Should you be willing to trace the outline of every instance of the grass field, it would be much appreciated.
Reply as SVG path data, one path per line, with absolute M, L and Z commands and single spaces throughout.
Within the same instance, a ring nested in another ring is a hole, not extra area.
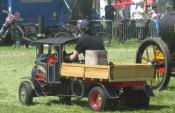
M 18 98 L 18 88 L 22 77 L 30 76 L 31 70 L 34 64 L 35 58 L 35 49 L 31 48 L 32 49 L 20 48 L 4 47 L 0 47 L 0 113 L 90 113 L 94 112 L 87 106 L 87 99 L 82 99 L 84 100 L 79 101 L 73 98 L 72 104 L 70 105 L 62 105 L 57 102 L 58 98 L 56 97 L 45 97 L 35 98 L 34 100 L 34 104 L 31 106 L 24 106 L 19 103 Z M 155 97 L 151 98 L 150 105 L 150 106 L 147 110 L 143 109 L 119 108 L 115 111 L 111 111 L 112 113 L 116 113 L 120 112 L 125 113 L 174 113 L 175 111 L 175 79 L 173 78 L 172 78 L 168 87 L 169 88 L 164 91 L 159 92 L 155 92 Z M 126 45 L 118 45 L 114 47 L 110 48 L 106 48 L 108 49 L 108 57 L 109 61 L 122 62 L 134 62 L 135 60 L 135 53 L 137 46 L 137 45 L 128 44 Z

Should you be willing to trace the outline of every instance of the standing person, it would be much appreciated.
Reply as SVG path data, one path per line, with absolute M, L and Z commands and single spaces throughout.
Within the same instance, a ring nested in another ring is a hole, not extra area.
M 158 14 L 157 6 L 153 5 L 152 8 L 152 10 L 147 14 L 150 16 L 152 25 L 151 36 L 157 36 L 158 38 L 159 34 L 160 22 L 160 16 L 161 16 L 159 12 Z
M 148 18 L 147 14 L 146 13 L 146 5 L 144 1 L 145 0 L 140 1 L 137 5 L 136 8 L 137 9 L 133 12 L 134 18 L 135 19 L 141 19 Z
M 113 31 L 112 33 L 113 29 L 112 31 L 114 19 L 115 17 L 114 12 L 115 14 L 115 9 L 111 4 L 111 0 L 108 0 L 108 3 L 105 7 L 105 18 L 107 21 L 106 20 L 107 26 L 107 31 L 106 31 L 108 34 L 109 35 L 108 38 L 112 39 L 112 37 Z
M 151 19 L 159 19 L 161 15 L 158 13 L 157 7 L 158 6 L 154 5 L 153 4 L 152 9 L 148 14 L 149 15 Z
M 119 8 L 118 14 L 119 20 L 119 42 L 121 43 L 125 43 L 125 42 L 127 38 L 127 22 L 126 15 L 124 15 L 124 12 L 125 6 L 118 6 Z
M 145 0 L 141 0 L 143 1 L 140 1 L 136 10 L 133 14 L 134 14 L 134 16 L 136 27 L 138 30 L 138 37 L 139 41 L 142 41 L 145 37 L 145 33 L 146 29 L 145 25 L 148 18 L 148 15 L 146 13 L 146 5 L 144 1 Z
M 114 21 L 115 14 L 114 16 L 115 9 L 111 4 L 111 0 L 108 0 L 108 3 L 105 7 L 105 18 L 106 20 L 110 20 Z
M 67 55 L 64 60 L 69 62 L 72 61 L 76 61 L 76 58 L 77 60 L 79 54 L 82 53 L 83 53 L 84 57 L 85 55 L 85 51 L 88 50 L 105 50 L 103 43 L 101 39 L 95 36 L 90 35 L 89 31 L 90 26 L 89 26 L 90 24 L 88 20 L 84 19 L 85 20 L 81 20 L 79 24 L 80 32 L 81 30 L 81 35 L 76 44 L 75 49 L 71 55 Z

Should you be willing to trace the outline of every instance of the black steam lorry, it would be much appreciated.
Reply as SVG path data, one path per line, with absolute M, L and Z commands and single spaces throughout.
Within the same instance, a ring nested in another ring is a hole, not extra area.
M 150 98 L 153 94 L 152 89 L 147 85 L 145 81 L 152 80 L 154 71 L 151 64 L 138 64 L 107 62 L 103 64 L 87 64 L 86 60 L 94 60 L 92 59 L 84 59 L 85 61 L 81 60 L 77 60 L 76 62 L 64 62 L 64 55 L 66 50 L 66 46 L 73 43 L 77 41 L 77 38 L 72 38 L 64 36 L 65 37 L 54 38 L 50 38 L 42 39 L 35 41 L 36 49 L 36 55 L 35 64 L 32 70 L 30 77 L 26 77 L 21 83 L 19 87 L 19 100 L 21 104 L 26 105 L 32 105 L 34 98 L 42 96 L 55 96 L 59 97 L 59 102 L 66 104 L 70 103 L 72 97 L 79 99 L 84 98 L 82 97 L 88 98 L 88 104 L 91 109 L 98 111 L 108 110 L 117 108 L 118 105 L 121 105 L 133 107 L 141 107 L 146 108 L 149 106 Z M 98 57 L 96 59 L 102 59 L 107 61 L 107 54 L 103 54 L 93 55 Z

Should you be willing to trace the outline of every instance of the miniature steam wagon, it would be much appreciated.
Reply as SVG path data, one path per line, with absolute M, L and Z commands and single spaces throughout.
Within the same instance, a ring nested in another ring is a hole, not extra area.
M 145 80 L 152 80 L 154 71 L 152 65 L 146 64 L 119 64 L 111 62 L 101 63 L 98 61 L 99 64 L 91 64 L 86 61 L 69 62 L 69 63 L 64 62 L 64 57 L 65 45 L 71 42 L 71 43 L 77 40 L 76 38 L 64 37 L 54 38 L 42 39 L 35 42 L 37 50 L 36 59 L 36 63 L 32 71 L 31 76 L 22 81 L 19 87 L 19 99 L 22 105 L 31 105 L 34 97 L 45 96 L 58 96 L 61 103 L 67 104 L 71 102 L 71 97 L 74 97 L 80 99 L 84 97 L 88 97 L 88 104 L 90 108 L 97 111 L 115 109 L 118 104 L 133 107 L 148 107 L 150 99 L 150 96 L 153 96 L 153 93 L 150 87 L 146 84 Z M 107 61 L 105 54 L 102 55 L 104 61 Z M 95 55 L 99 58 L 96 59 L 100 59 L 99 55 Z

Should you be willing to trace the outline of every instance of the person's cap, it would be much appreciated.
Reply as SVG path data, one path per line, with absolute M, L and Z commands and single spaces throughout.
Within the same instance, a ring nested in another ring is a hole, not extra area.
M 79 28 L 82 29 L 80 28 L 89 29 L 89 24 L 90 24 L 88 20 L 84 19 L 85 20 L 81 20 L 77 21 L 79 22 Z

